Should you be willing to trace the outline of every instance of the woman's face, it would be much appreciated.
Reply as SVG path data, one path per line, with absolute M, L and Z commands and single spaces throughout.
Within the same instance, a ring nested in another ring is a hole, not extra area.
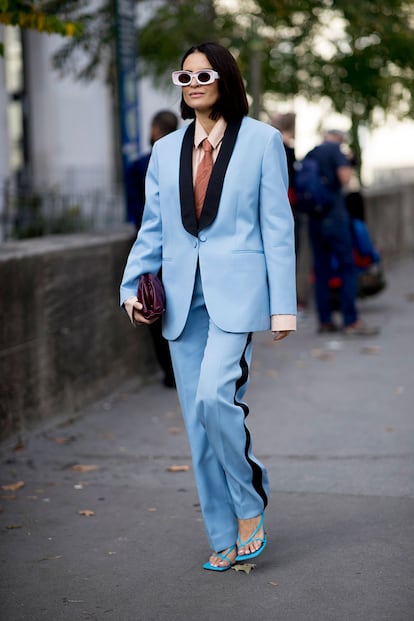
M 194 77 L 190 85 L 182 87 L 182 92 L 185 103 L 197 113 L 209 113 L 219 98 L 219 93 L 218 82 L 216 79 L 212 84 L 202 85 L 198 84 Z M 194 72 L 206 69 L 213 69 L 205 54 L 198 52 L 194 52 L 187 57 L 183 64 L 183 70 Z

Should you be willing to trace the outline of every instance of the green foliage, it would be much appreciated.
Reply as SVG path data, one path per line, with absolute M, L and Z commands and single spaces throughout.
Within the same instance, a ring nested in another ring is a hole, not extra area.
M 151 18 L 139 32 L 139 57 L 144 61 L 141 67 L 142 73 L 150 73 L 156 78 L 165 77 L 165 73 L 178 67 L 184 51 L 193 45 L 205 41 L 220 40 L 230 44 L 232 40 L 232 28 L 227 15 L 218 14 L 213 0 L 205 0 L 201 2 L 170 2 L 162 4 Z M 149 3 L 143 2 L 138 4 L 144 5 Z
M 359 124 L 373 125 L 375 111 L 379 109 L 403 118 L 414 115 L 414 7 L 413 1 L 397 0 L 361 0 L 357 2 L 346 0 L 239 0 L 233 12 L 224 8 L 219 1 L 199 0 L 195 2 L 169 2 L 159 5 L 139 32 L 140 56 L 145 71 L 166 80 L 166 74 L 188 47 L 203 40 L 216 40 L 234 50 L 250 90 L 253 81 L 248 69 L 253 54 L 261 54 L 263 91 L 287 98 L 300 94 L 312 102 L 328 97 L 335 110 L 349 117 L 352 127 L 352 134 L 356 143 Z M 210 20 L 197 17 L 208 11 Z M 139 4 L 148 4 L 142 0 Z
M 34 29 L 40 32 L 59 34 L 66 37 L 80 36 L 82 30 L 82 26 L 79 22 L 75 22 L 59 18 L 50 11 L 48 11 L 47 2 L 28 0 L 0 0 L 0 24 L 20 27 Z M 0 43 L 0 56 L 4 56 L 4 45 Z
M 103 0 L 98 4 L 93 0 L 46 0 L 44 4 L 47 11 L 61 16 L 65 16 L 82 25 L 82 30 L 72 38 L 67 40 L 53 57 L 53 65 L 63 75 L 69 73 L 79 80 L 89 81 L 95 78 L 99 71 L 103 68 L 106 73 L 107 80 L 111 81 L 113 69 L 115 33 L 114 6 L 113 0 Z
M 237 58 L 251 94 L 257 81 L 253 67 L 261 66 L 261 83 L 263 92 L 289 98 L 299 94 L 312 101 L 328 98 L 335 110 L 349 117 L 356 140 L 359 124 L 373 125 L 376 110 L 390 112 L 401 118 L 414 115 L 414 4 L 413 0 L 284 0 L 241 0 L 231 3 L 220 0 L 137 0 L 140 25 L 138 36 L 140 71 L 149 74 L 165 85 L 169 84 L 168 72 L 177 67 L 184 51 L 194 44 L 214 40 L 230 48 Z M 54 65 L 64 74 L 71 73 L 80 79 L 91 80 L 103 65 L 109 78 L 113 69 L 114 29 L 114 0 L 102 0 L 98 5 L 90 0 L 45 0 L 41 2 L 11 2 L 0 0 L 0 6 L 10 11 L 16 7 L 41 6 L 45 16 L 66 23 L 82 25 L 54 56 Z
M 344 34 L 329 64 L 332 73 L 323 82 L 323 86 L 338 111 L 371 122 L 373 112 L 377 107 L 402 117 L 414 114 L 414 101 L 411 94 L 414 86 L 414 41 L 413 4 L 394 0 L 376 0 L 376 2 L 365 0 L 357 5 L 352 5 L 344 0 L 335 3 L 341 12 L 344 23 Z

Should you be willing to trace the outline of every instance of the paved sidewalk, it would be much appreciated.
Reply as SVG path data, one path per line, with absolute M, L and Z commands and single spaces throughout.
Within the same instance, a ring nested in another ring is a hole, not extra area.
M 247 396 L 256 455 L 268 466 L 272 493 L 266 517 L 269 545 L 250 574 L 232 570 L 219 574 L 201 569 L 209 554 L 193 480 L 187 440 L 184 433 L 175 392 L 153 384 L 141 388 L 135 382 L 84 411 L 77 419 L 46 427 L 30 435 L 19 451 L 9 442 L 1 447 L 1 484 L 13 486 L 1 491 L 0 535 L 1 557 L 0 613 L 2 621 L 214 621 L 280 620 L 284 621 L 414 621 L 414 259 L 406 259 L 388 270 L 389 287 L 377 297 L 359 303 L 363 319 L 382 328 L 380 336 L 371 339 L 316 336 L 314 315 L 301 315 L 298 333 L 280 344 L 273 344 L 269 334 L 255 334 L 252 376 Z M 184 471 L 168 472 L 170 465 L 189 467 Z M 25 485 L 13 490 L 19 480 Z

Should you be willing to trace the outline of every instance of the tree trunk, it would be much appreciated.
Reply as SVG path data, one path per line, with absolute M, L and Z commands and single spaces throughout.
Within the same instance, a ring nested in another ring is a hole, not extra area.
M 359 139 L 359 134 L 360 118 L 357 114 L 352 114 L 351 119 L 351 124 L 352 122 L 350 133 L 351 134 L 350 147 L 355 159 L 355 170 L 357 174 L 359 180 L 361 181 L 362 153 L 361 147 Z

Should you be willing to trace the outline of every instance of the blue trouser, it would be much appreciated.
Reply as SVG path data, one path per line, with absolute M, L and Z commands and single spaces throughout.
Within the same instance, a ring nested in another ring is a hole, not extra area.
M 329 280 L 331 273 L 331 266 L 332 254 L 336 258 L 338 265 L 338 271 L 341 279 L 340 302 L 340 308 L 343 318 L 343 325 L 347 326 L 355 322 L 357 318 L 356 302 L 357 290 L 357 273 L 353 258 L 352 237 L 349 217 L 342 203 L 342 196 L 327 215 L 321 218 L 309 218 L 309 230 L 313 256 L 313 264 L 315 279 L 315 296 L 318 315 L 320 323 L 326 324 L 331 323 L 331 303 L 329 287 Z
M 237 518 L 246 519 L 259 515 L 267 504 L 268 480 L 265 468 L 252 454 L 250 434 L 245 424 L 248 408 L 242 401 L 248 382 L 248 375 L 251 358 L 251 334 L 223 332 L 211 321 L 205 305 L 200 275 L 198 271 L 190 310 L 184 330 L 178 339 L 169 342 L 179 398 L 191 448 L 195 478 L 205 525 L 211 547 L 218 552 L 236 543 L 238 529 Z

